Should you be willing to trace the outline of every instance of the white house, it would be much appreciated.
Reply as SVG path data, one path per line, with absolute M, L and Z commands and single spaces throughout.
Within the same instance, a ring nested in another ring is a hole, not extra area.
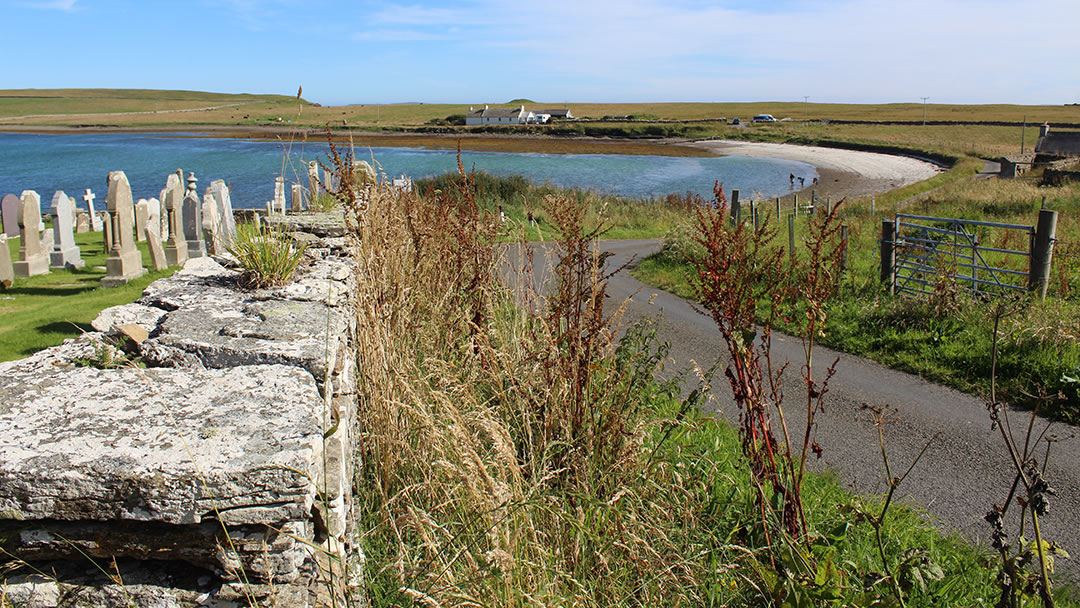
M 551 116 L 547 114 L 537 114 L 531 111 L 526 111 L 523 104 L 515 109 L 491 109 L 485 105 L 483 109 L 474 109 L 470 106 L 470 110 L 466 115 L 466 125 L 504 125 L 545 123 Z

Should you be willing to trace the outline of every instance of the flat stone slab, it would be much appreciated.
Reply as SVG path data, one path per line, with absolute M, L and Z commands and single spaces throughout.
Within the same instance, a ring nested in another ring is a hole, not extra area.
M 343 237 L 345 233 L 344 210 L 335 211 L 321 213 L 309 212 L 279 216 L 264 217 L 262 221 L 279 226 L 290 232 L 306 232 L 322 238 L 331 237 Z
M 74 365 L 62 355 L 77 347 L 70 345 L 40 352 L 30 358 L 0 364 L 0 520 L 131 520 L 193 525 L 214 518 L 230 525 L 299 521 L 309 518 L 315 495 L 314 484 L 321 462 L 323 400 L 312 375 L 294 366 L 269 365 L 213 370 L 162 368 L 99 369 Z

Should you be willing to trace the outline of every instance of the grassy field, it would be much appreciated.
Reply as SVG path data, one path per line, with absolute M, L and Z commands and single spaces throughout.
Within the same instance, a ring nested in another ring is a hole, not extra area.
M 154 280 L 171 274 L 175 269 L 148 273 L 124 286 L 108 289 L 100 287 L 100 279 L 105 276 L 104 264 L 107 256 L 101 233 L 90 232 L 76 235 L 76 241 L 87 267 L 76 270 L 51 270 L 48 274 L 27 278 L 17 278 L 11 287 L 0 291 L 0 361 L 19 359 L 92 329 L 89 324 L 101 310 L 112 306 L 129 303 L 137 299 L 148 284 Z M 143 242 L 139 247 L 142 253 L 144 267 L 152 268 L 148 250 Z M 13 260 L 17 260 L 20 238 L 8 241 Z

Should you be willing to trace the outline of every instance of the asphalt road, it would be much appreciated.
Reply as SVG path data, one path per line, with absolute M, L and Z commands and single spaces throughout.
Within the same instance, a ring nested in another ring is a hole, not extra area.
M 894 474 L 902 474 L 932 436 L 939 435 L 897 493 L 897 499 L 923 506 L 937 526 L 989 546 L 990 526 L 982 519 L 993 504 L 1005 502 L 1015 472 L 999 431 L 993 429 L 983 400 L 853 356 L 819 347 L 815 350 L 815 377 L 820 378 L 833 359 L 840 358 L 826 398 L 825 413 L 818 416 L 815 439 L 825 451 L 819 461 L 811 457 L 813 469 L 833 469 L 845 486 L 860 493 L 883 493 L 887 488 L 877 435 L 870 412 L 862 405 L 895 408 L 898 421 L 886 428 L 887 449 Z M 639 282 L 624 270 L 609 281 L 610 306 L 627 299 L 626 320 L 662 314 L 658 339 L 671 344 L 672 369 L 687 369 L 695 361 L 706 369 L 727 351 L 711 319 L 693 310 L 686 300 Z M 1045 477 L 1057 493 L 1051 500 L 1049 514 L 1040 521 L 1045 539 L 1055 541 L 1077 559 L 1057 562 L 1058 579 L 1080 583 L 1080 433 L 1074 427 L 1055 422 L 1049 432 L 1058 436 Z M 785 410 L 792 432 L 801 435 L 805 406 L 805 390 L 802 386 L 803 342 L 791 336 L 773 335 L 773 364 L 791 361 L 785 381 Z M 610 268 L 650 255 L 661 247 L 658 240 L 602 241 L 600 248 L 614 255 L 608 260 Z M 733 422 L 739 418 L 721 367 L 713 382 L 714 401 L 708 405 Z M 1029 416 L 1016 410 L 1009 415 L 1020 442 Z M 538 251 L 535 257 L 537 281 L 546 280 L 545 256 Z M 1015 534 L 1017 521 L 1007 522 L 1007 530 Z M 1037 431 L 1048 423 L 1039 419 Z

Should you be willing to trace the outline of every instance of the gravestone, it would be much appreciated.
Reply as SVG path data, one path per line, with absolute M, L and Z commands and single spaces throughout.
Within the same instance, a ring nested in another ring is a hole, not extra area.
M 0 287 L 6 288 L 11 286 L 14 279 L 14 271 L 6 234 L 0 232 Z
M 145 242 L 146 238 L 146 225 L 148 221 L 148 205 L 146 199 L 139 199 L 134 206 L 134 217 L 136 242 Z
M 0 202 L 0 217 L 2 217 L 4 233 L 8 238 L 15 238 L 20 237 L 19 221 L 18 221 L 20 198 L 13 194 L 6 194 Z
M 91 228 L 91 223 L 89 213 L 82 211 L 78 211 L 76 219 L 76 225 L 75 232 L 81 234 L 90 232 Z
M 50 209 L 53 219 L 53 241 L 50 256 L 50 266 L 55 269 L 74 268 L 82 268 L 86 264 L 81 258 L 81 251 L 75 243 L 72 221 L 72 212 L 76 202 L 62 191 L 57 191 L 54 195 Z
M 103 236 L 103 251 L 106 256 L 110 255 L 113 239 L 112 218 L 108 211 L 103 211 L 101 214 L 103 226 L 102 234 Z
M 324 168 L 323 173 L 324 177 L 323 181 L 324 189 L 328 192 L 335 192 L 338 188 L 337 176 L 328 168 Z
M 43 229 L 40 235 L 40 250 L 43 252 L 51 252 L 53 247 L 54 233 L 54 228 Z M 43 223 L 39 225 L 43 226 Z
M 320 192 L 319 175 L 319 167 L 316 161 L 311 161 L 308 165 L 308 172 L 309 186 L 308 190 L 309 194 L 309 208 L 310 206 L 310 201 L 318 196 Z
M 94 207 L 93 201 L 97 198 L 91 189 L 87 188 L 82 198 L 87 203 L 87 210 L 90 217 L 92 231 L 99 232 L 103 230 L 103 222 Z
M 283 215 L 285 215 L 286 202 L 285 199 L 285 184 L 284 177 L 279 176 L 275 179 L 273 205 L 273 213 Z
M 303 189 L 300 184 L 293 184 L 291 187 L 291 211 L 294 213 L 302 212 Z
M 187 245 L 187 255 L 189 259 L 203 257 L 207 255 L 203 234 L 201 204 L 196 191 L 197 179 L 191 171 L 188 178 L 188 189 L 184 196 L 183 203 L 183 215 L 184 219 L 183 232 Z
M 221 228 L 220 232 L 223 246 L 227 247 L 231 246 L 236 234 L 236 224 L 230 196 L 230 191 L 224 180 L 215 180 L 209 185 L 208 192 L 214 196 L 217 205 Z
M 161 222 L 161 235 L 164 242 L 168 242 L 171 234 L 172 234 L 171 221 L 167 204 L 168 193 L 172 190 L 177 189 L 181 192 L 178 200 L 182 201 L 183 195 L 182 180 L 174 173 L 168 176 L 166 186 L 160 193 L 161 209 L 162 213 Z
M 153 270 L 158 271 L 167 268 L 169 264 L 164 250 L 160 233 L 160 222 L 154 218 L 152 216 L 146 227 L 146 236 L 148 247 L 150 253 Z M 156 199 L 150 199 L 150 203 L 158 201 Z M 154 211 L 154 206 L 150 205 L 150 210 Z
M 221 219 L 219 215 L 217 202 L 215 198 L 211 193 L 208 192 L 203 195 L 202 211 L 202 226 L 205 239 L 208 248 L 211 254 L 216 255 L 220 255 L 226 251 L 223 243 L 221 229 Z
M 20 239 L 19 260 L 13 263 L 15 277 L 28 277 L 48 273 L 48 258 L 42 249 L 39 237 L 38 228 L 41 223 L 40 214 L 40 196 L 32 190 L 27 190 L 22 193 L 19 203 L 17 219 L 20 231 Z
M 106 262 L 107 275 L 102 279 L 102 287 L 115 287 L 126 283 L 145 274 L 146 270 L 142 265 L 142 257 L 134 242 L 133 231 L 134 208 L 130 185 L 123 171 L 113 171 L 108 174 L 109 187 L 106 199 L 106 207 L 111 218 L 112 248 Z
M 183 209 L 183 188 L 179 179 L 176 174 L 169 174 L 166 187 L 162 192 L 163 202 L 165 209 L 168 227 L 165 252 L 168 266 L 178 265 L 182 266 L 188 259 L 186 242 L 183 235 L 184 218 Z
M 147 201 L 147 221 L 145 231 L 148 232 L 153 228 L 157 233 L 159 237 L 159 242 L 161 239 L 161 204 L 158 198 L 152 198 Z

